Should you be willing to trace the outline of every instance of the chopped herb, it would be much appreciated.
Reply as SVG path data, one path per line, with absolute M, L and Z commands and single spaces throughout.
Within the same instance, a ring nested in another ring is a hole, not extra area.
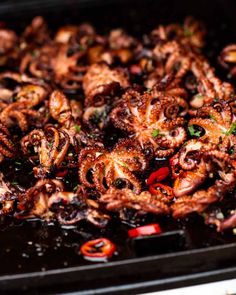
M 79 50 L 84 51 L 85 50 L 85 46 L 84 46 L 80 44 L 79 46 Z
M 160 133 L 158 129 L 154 129 L 152 133 L 151 133 L 153 137 L 157 137 Z
M 15 160 L 15 164 L 20 165 L 23 163 L 16 161 Z
M 128 169 L 129 168 L 127 164 L 126 163 L 122 163 L 121 165 L 126 168 Z
M 216 121 L 216 119 L 213 115 L 209 114 L 209 117 L 214 121 Z
M 201 94 L 197 94 L 195 97 L 198 99 L 203 99 L 204 96 Z
M 33 170 L 29 172 L 28 175 L 32 175 L 33 174 Z
M 79 133 L 81 130 L 81 126 L 76 124 L 74 127 L 77 133 Z
M 197 131 L 195 130 L 193 125 L 190 125 L 188 128 L 188 130 L 191 136 L 193 136 L 200 137 L 201 135 L 200 136 L 201 132 L 199 131 Z
M 153 88 L 147 88 L 146 92 L 149 93 L 151 93 L 152 89 Z
M 104 117 L 104 114 L 103 113 L 99 113 L 96 109 L 96 112 L 95 110 L 92 116 L 92 118 L 91 118 L 93 123 L 97 124 L 101 122 L 102 117 Z
M 204 212 L 201 214 L 204 219 L 206 219 L 208 217 L 207 213 Z
M 87 41 L 88 46 L 89 45 L 92 45 L 94 41 L 93 39 L 89 38 Z
M 201 53 L 202 52 L 201 48 L 197 48 L 196 46 L 195 50 L 197 53 Z
M 230 155 L 234 154 L 234 148 L 233 147 L 229 149 L 229 153 Z
M 38 56 L 38 52 L 35 50 L 31 52 L 32 57 L 37 57 Z
M 94 112 L 94 117 L 97 119 L 101 118 L 100 117 L 100 113 L 97 111 Z
M 80 184 L 77 184 L 73 189 L 73 191 L 76 191 L 80 186 Z
M 87 135 L 89 136 L 88 137 L 93 139 L 96 138 L 96 134 L 91 133 Z
M 187 29 L 184 30 L 184 35 L 185 37 L 189 37 L 193 36 L 194 33 L 191 31 Z
M 53 143 L 48 143 L 48 147 L 49 145 L 50 149 L 53 145 Z
M 112 183 L 113 186 L 117 187 L 119 185 L 120 181 L 119 179 L 115 179 Z
M 227 132 L 222 132 L 223 134 L 228 135 L 233 134 L 236 130 L 236 124 L 234 123 L 233 123 L 230 128 Z
M 14 181 L 10 184 L 14 185 L 18 185 L 18 182 L 16 181 Z

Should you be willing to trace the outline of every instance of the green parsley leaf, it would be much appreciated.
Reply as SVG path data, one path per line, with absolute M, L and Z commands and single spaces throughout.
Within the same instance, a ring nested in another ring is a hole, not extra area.
M 184 35 L 185 37 L 189 37 L 193 36 L 194 33 L 191 31 L 187 29 L 184 30 Z
M 126 168 L 128 169 L 129 168 L 127 164 L 126 163 L 122 163 L 121 165 Z
M 209 117 L 214 121 L 216 121 L 215 117 L 213 115 L 209 114 Z
M 77 184 L 73 189 L 74 192 L 77 191 L 77 190 L 80 186 L 80 184 Z
M 79 133 L 81 130 L 81 126 L 76 124 L 74 127 L 77 133 Z
M 188 130 L 191 136 L 193 136 L 200 137 L 201 132 L 199 131 L 197 131 L 195 130 L 193 125 L 190 125 L 188 128 Z
M 157 137 L 160 133 L 158 129 L 154 129 L 152 133 L 150 134 L 154 137 Z
M 236 130 L 236 124 L 234 123 L 233 123 L 230 128 L 227 132 L 223 132 L 223 134 L 228 135 L 229 135 L 235 132 Z

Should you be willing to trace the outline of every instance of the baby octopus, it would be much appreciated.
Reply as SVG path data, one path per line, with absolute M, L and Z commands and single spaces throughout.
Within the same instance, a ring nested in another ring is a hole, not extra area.
M 144 170 L 147 166 L 147 162 L 143 154 L 137 144 L 131 140 L 121 140 L 113 149 L 110 153 L 101 148 L 86 148 L 82 150 L 79 156 L 79 174 L 80 180 L 86 187 L 95 187 L 100 193 L 105 193 L 109 187 L 122 186 L 132 187 L 133 191 L 140 193 L 141 191 L 141 184 L 137 177 L 133 174 Z M 92 174 L 92 181 L 89 181 L 88 176 L 90 171 Z
M 173 215 L 175 218 L 182 217 L 192 212 L 202 212 L 211 204 L 218 201 L 221 201 L 228 192 L 232 191 L 236 183 L 236 162 L 226 153 L 214 149 L 202 151 L 202 160 L 197 169 L 196 173 L 189 174 L 188 173 L 180 173 L 175 182 L 174 192 L 177 197 L 176 202 L 172 205 Z M 206 189 L 195 190 L 197 187 L 208 179 L 212 178 L 216 178 L 215 183 Z M 196 191 L 191 195 L 188 194 L 194 191 Z M 192 180 L 193 185 L 190 184 Z
M 78 110 L 81 111 L 81 108 L 76 101 L 69 100 L 61 91 L 56 90 L 51 93 L 49 100 L 49 110 L 50 114 L 58 123 L 61 131 L 65 133 L 69 136 L 70 143 L 73 148 L 78 152 L 83 144 L 90 146 L 91 145 L 100 145 L 98 140 L 95 142 L 93 139 L 89 138 L 89 134 L 85 131 L 81 129 L 81 125 L 80 121 L 78 117 Z
M 114 96 L 115 92 L 119 87 L 123 88 L 127 88 L 129 85 L 128 76 L 125 70 L 121 68 L 115 69 L 111 69 L 105 64 L 95 64 L 90 66 L 88 70 L 83 79 L 83 87 L 86 98 L 85 102 L 86 106 L 93 105 L 99 105 L 103 104 L 100 100 L 104 96 L 110 96 L 108 95 Z
M 17 149 L 13 141 L 10 133 L 6 126 L 1 123 L 0 124 L 0 162 L 1 162 L 6 158 L 13 158 L 16 156 L 17 150 Z
M 195 127 L 199 128 L 200 127 L 203 132 L 199 131 L 200 135 L 198 140 L 205 142 L 209 142 L 215 144 L 222 144 L 223 141 L 223 146 L 230 144 L 231 148 L 233 146 L 232 144 L 234 141 L 234 134 L 236 127 L 236 120 L 235 115 L 230 104 L 230 101 L 216 101 L 209 105 L 203 106 L 197 111 L 197 117 L 190 119 L 189 124 L 189 128 L 192 128 L 192 132 Z
M 20 129 L 24 132 L 28 130 L 30 125 L 36 125 L 40 124 L 39 119 L 40 121 L 40 112 L 34 108 L 44 101 L 48 94 L 47 89 L 39 85 L 35 85 L 30 84 L 23 86 L 20 90 L 16 95 L 16 101 L 6 105 L 0 113 L 0 121 L 4 123 L 7 127 L 11 127 L 17 124 L 19 125 Z
M 126 209 L 130 209 L 137 210 L 138 213 L 141 214 L 151 213 L 159 215 L 160 214 L 169 214 L 169 208 L 168 204 L 170 200 L 164 196 L 160 196 L 152 195 L 147 191 L 144 191 L 139 194 L 134 193 L 131 189 L 125 188 L 122 189 L 110 188 L 106 193 L 101 196 L 100 201 L 106 205 L 107 210 L 112 211 L 116 211 L 120 213 L 120 217 L 123 218 L 123 211 Z
M 141 147 L 146 154 L 150 153 L 160 158 L 172 155 L 176 149 L 183 143 L 186 137 L 186 130 L 182 127 L 184 123 L 184 118 L 179 115 L 180 109 L 177 100 L 173 97 L 167 96 L 163 96 L 156 97 L 146 93 L 142 95 L 136 91 L 132 90 L 128 90 L 123 96 L 121 104 L 112 110 L 111 117 L 113 122 L 116 127 L 129 133 L 131 138 L 139 142 Z
M 23 153 L 27 155 L 31 152 L 31 147 L 33 147 L 33 151 L 38 154 L 39 166 L 33 168 L 34 174 L 36 178 L 44 178 L 51 173 L 57 168 L 58 168 L 64 159 L 66 155 L 70 143 L 68 134 L 65 132 L 57 129 L 56 127 L 48 125 L 44 130 L 36 129 L 30 132 L 29 134 L 22 138 L 21 143 Z M 34 157 L 30 154 L 30 159 L 34 164 Z
M 110 216 L 104 213 L 100 210 L 98 202 L 94 200 L 85 197 L 81 194 L 81 190 L 75 192 L 70 192 L 60 191 L 53 193 L 48 201 L 48 206 L 51 212 L 55 213 L 56 216 L 60 224 L 67 225 L 75 224 L 85 220 L 99 228 L 104 228 L 110 220 Z

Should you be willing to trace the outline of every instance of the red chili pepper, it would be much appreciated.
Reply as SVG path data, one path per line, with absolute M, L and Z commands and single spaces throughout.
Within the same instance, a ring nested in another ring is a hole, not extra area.
M 157 183 L 150 185 L 149 190 L 151 194 L 156 195 L 160 194 L 160 192 L 165 195 L 171 200 L 174 198 L 173 189 L 169 186 L 165 185 L 161 183 Z
M 168 167 L 162 167 L 156 171 L 152 173 L 151 174 L 148 178 L 147 181 L 147 185 L 151 185 L 155 182 L 157 182 L 161 181 L 167 177 L 170 173 L 170 171 Z
M 116 247 L 109 239 L 103 238 L 99 238 L 97 239 L 88 241 L 81 246 L 80 251 L 84 257 L 85 259 L 95 261 L 103 261 L 112 256 L 114 253 L 116 249 Z
M 156 224 L 151 224 L 143 226 L 128 230 L 128 233 L 129 237 L 134 238 L 140 236 L 145 236 L 149 235 L 158 234 L 162 232 L 160 227 L 159 224 L 155 223 Z
M 61 177 L 62 178 L 66 176 L 68 172 L 68 169 L 66 169 L 61 171 L 60 171 L 56 173 L 56 177 Z

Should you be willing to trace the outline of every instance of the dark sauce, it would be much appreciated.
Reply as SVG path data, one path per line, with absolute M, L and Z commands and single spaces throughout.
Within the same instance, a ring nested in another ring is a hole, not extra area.
M 91 264 L 96 262 L 90 262 L 84 259 L 80 253 L 80 248 L 82 244 L 88 240 L 100 237 L 104 237 L 108 238 L 116 244 L 117 248 L 116 254 L 110 260 L 114 261 L 133 258 L 141 255 L 140 253 L 136 253 L 130 240 L 127 233 L 129 228 L 156 222 L 160 224 L 163 232 L 171 231 L 181 229 L 185 231 L 187 242 L 186 249 L 193 249 L 218 245 L 222 245 L 226 243 L 236 242 L 236 238 L 230 230 L 223 233 L 217 233 L 214 226 L 210 227 L 205 225 L 202 217 L 196 214 L 192 214 L 187 218 L 183 220 L 175 220 L 169 216 L 154 216 L 150 214 L 143 216 L 139 216 L 130 209 L 123 213 L 127 220 L 121 222 L 116 214 L 113 214 L 112 220 L 105 229 L 99 229 L 85 222 L 72 226 L 62 226 L 55 222 L 48 222 L 37 219 L 27 220 L 16 220 L 10 217 L 1 218 L 0 227 L 0 259 L 5 268 L 0 268 L 0 275 L 38 271 L 43 271 L 51 269 Z M 18 186 L 27 187 L 36 183 L 32 173 L 32 165 L 24 161 L 21 166 L 16 159 L 16 163 L 6 162 L 1 169 L 8 180 L 12 180 Z M 138 175 L 146 190 L 145 181 L 150 173 L 161 167 L 168 165 L 168 159 L 153 159 L 150 166 L 145 174 Z M 64 180 L 67 190 L 73 190 L 78 183 L 76 170 L 71 170 Z M 230 209 L 232 205 L 232 196 L 227 198 L 227 205 Z M 168 179 L 166 184 L 171 184 L 172 180 Z M 220 206 L 225 208 L 224 203 Z M 236 206 L 236 198 L 234 202 Z

